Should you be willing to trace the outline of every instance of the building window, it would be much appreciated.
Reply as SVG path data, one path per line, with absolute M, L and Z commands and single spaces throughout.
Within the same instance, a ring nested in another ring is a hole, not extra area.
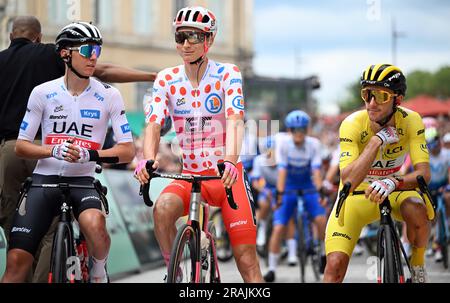
M 225 33 L 225 17 L 226 19 L 225 13 L 225 9 L 227 1 L 208 0 L 206 8 L 213 12 L 216 18 L 217 22 L 218 33 L 216 36 L 215 40 L 218 41 L 223 42 L 225 39 L 226 34 Z
M 114 24 L 115 9 L 117 6 L 117 0 L 97 0 L 96 3 L 96 23 L 102 32 L 103 31 L 109 31 L 113 30 Z
M 179 10 L 187 6 L 186 0 L 174 0 L 174 4 L 173 8 L 174 6 L 173 17 L 175 18 L 177 13 L 178 13 Z
M 138 34 L 143 35 L 147 35 L 152 33 L 154 29 L 155 19 L 156 15 L 155 12 L 154 1 L 150 0 L 134 0 L 134 30 Z
M 153 83 L 137 82 L 136 85 L 136 102 L 135 107 L 136 111 L 143 111 L 144 109 L 144 105 L 143 103 L 145 94 L 150 94 L 151 97 L 153 90 Z
M 80 18 L 80 7 L 78 1 L 68 0 L 48 0 L 48 9 L 49 23 L 57 25 L 63 25 L 73 21 L 78 21 Z

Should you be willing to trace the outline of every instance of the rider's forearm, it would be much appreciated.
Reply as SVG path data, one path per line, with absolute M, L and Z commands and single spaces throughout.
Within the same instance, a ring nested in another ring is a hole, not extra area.
M 342 170 L 342 174 L 341 178 L 343 185 L 347 182 L 351 182 L 352 186 L 350 191 L 352 191 L 359 186 L 361 182 L 365 179 L 375 159 L 381 145 L 381 141 L 375 136 L 370 139 L 370 140 L 366 147 L 357 159 Z
M 226 133 L 226 155 L 224 159 L 225 161 L 229 161 L 236 164 L 239 158 L 242 146 L 243 139 L 244 135 L 244 121 L 240 115 L 234 115 L 227 118 Z
M 393 178 L 392 178 L 396 184 L 396 188 L 399 189 L 405 190 L 406 189 L 414 189 L 418 187 L 417 176 L 421 175 L 422 176 L 423 176 L 427 184 L 430 182 L 431 176 L 429 163 L 419 163 L 414 166 L 414 171 L 410 173 L 403 176 L 402 177 L 403 181 L 402 184 L 399 184 L 399 181 Z
M 151 72 L 146 72 L 134 69 L 124 67 L 112 64 L 102 63 L 97 63 L 95 71 L 93 75 L 102 81 L 106 82 L 115 83 L 140 82 L 153 82 L 156 78 L 157 73 Z
M 284 192 L 285 188 L 286 181 L 287 175 L 287 169 L 283 168 L 279 168 L 278 171 L 277 187 L 277 191 L 282 192 Z
M 156 157 L 158 153 L 160 140 L 160 134 L 161 126 L 158 124 L 154 122 L 150 122 L 147 126 L 145 130 L 144 143 L 144 157 L 145 159 L 156 160 Z
M 317 190 L 319 190 L 322 186 L 322 180 L 321 171 L 317 169 L 314 169 L 313 172 L 312 176 L 313 182 Z
M 15 148 L 15 152 L 18 157 L 23 158 L 36 160 L 48 158 L 52 156 L 52 152 L 53 146 L 40 146 L 25 140 L 17 140 Z
M 103 159 L 110 158 L 118 158 L 118 162 L 116 163 L 130 163 L 133 159 L 135 155 L 135 148 L 134 143 L 130 142 L 126 143 L 121 143 L 117 144 L 111 148 L 106 150 L 99 150 L 98 153 L 101 161 L 103 157 Z

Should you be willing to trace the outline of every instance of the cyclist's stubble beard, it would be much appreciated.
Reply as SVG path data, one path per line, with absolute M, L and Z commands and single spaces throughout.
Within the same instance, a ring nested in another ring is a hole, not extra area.
M 395 119 L 396 105 L 395 100 L 393 100 L 388 103 L 379 105 L 375 101 L 371 101 L 368 105 L 366 102 L 366 109 L 368 113 L 371 122 L 372 128 L 376 133 L 377 132 L 386 126 L 390 125 L 395 126 L 394 117 Z

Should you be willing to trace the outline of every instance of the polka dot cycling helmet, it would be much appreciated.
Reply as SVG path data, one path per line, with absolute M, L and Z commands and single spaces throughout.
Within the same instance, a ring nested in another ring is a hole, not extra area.
M 191 27 L 196 28 L 208 33 L 215 35 L 217 31 L 217 24 L 215 15 L 212 12 L 205 8 L 199 6 L 197 7 L 186 7 L 181 9 L 177 14 L 173 22 L 173 25 L 176 30 L 181 27 Z

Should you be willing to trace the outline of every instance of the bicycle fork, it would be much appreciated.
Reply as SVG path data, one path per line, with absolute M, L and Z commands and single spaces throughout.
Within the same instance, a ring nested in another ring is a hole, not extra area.
M 401 260 L 400 251 L 401 251 L 404 258 L 407 266 L 410 272 L 411 272 L 410 264 L 405 250 L 395 229 L 394 223 L 391 216 L 391 207 L 389 202 L 385 201 L 379 206 L 380 210 L 380 227 L 378 233 L 377 256 L 377 282 L 382 284 L 382 280 L 381 273 L 382 272 L 381 265 L 381 259 L 385 258 L 383 248 L 384 250 L 383 243 L 381 236 L 387 232 L 391 233 L 393 241 L 394 249 L 394 261 L 398 268 L 399 278 L 399 283 L 405 283 L 405 277 L 403 267 Z M 383 238 L 386 239 L 386 236 Z

